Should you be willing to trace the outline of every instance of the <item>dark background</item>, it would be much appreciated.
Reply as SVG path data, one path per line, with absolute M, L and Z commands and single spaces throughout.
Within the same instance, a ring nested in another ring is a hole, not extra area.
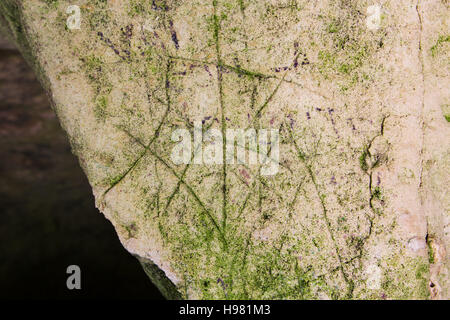
M 70 148 L 67 137 L 60 126 L 46 96 L 31 70 L 18 52 L 4 40 L 0 38 L 0 299 L 35 299 L 122 298 L 163 299 L 158 290 L 153 286 L 136 259 L 123 248 L 110 222 L 95 208 L 93 195 L 87 180 Z M 66 286 L 66 268 L 73 264 L 81 267 L 81 290 L 68 290 Z

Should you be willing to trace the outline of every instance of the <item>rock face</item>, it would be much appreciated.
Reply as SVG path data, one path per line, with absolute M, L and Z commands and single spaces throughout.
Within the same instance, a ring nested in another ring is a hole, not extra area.
M 113 224 L 124 246 L 141 261 L 147 273 L 168 298 L 333 299 L 448 298 L 449 186 L 449 38 L 447 1 L 357 1 L 335 0 L 313 1 L 222 1 L 137 1 L 78 1 L 80 23 L 77 30 L 77 10 L 65 11 L 74 1 L 25 1 L 3 0 L 0 4 L 0 25 L 10 34 L 35 69 L 53 103 L 54 109 L 92 186 L 98 207 Z M 259 143 L 256 152 L 268 147 L 268 163 L 250 162 L 251 144 L 246 145 L 248 162 L 228 161 L 228 129 L 278 130 L 279 140 Z M 191 137 L 204 136 L 204 144 L 190 144 L 192 153 L 183 164 L 174 160 L 173 152 L 179 144 L 173 134 L 185 129 Z M 206 149 L 214 149 L 217 163 L 206 164 Z M 276 161 L 276 172 L 265 174 L 264 166 Z M 211 128 L 220 135 L 219 140 L 206 135 Z M 193 161 L 203 149 L 203 161 Z

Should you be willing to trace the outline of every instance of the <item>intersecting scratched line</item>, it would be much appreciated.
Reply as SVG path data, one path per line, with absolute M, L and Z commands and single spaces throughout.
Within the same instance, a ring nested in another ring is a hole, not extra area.
M 188 192 L 193 196 L 195 200 L 199 205 L 210 220 L 217 231 L 218 231 L 220 238 L 225 245 L 227 244 L 225 237 L 219 225 L 210 210 L 206 206 L 190 184 L 187 183 L 181 175 L 177 173 L 175 169 L 171 166 L 155 151 L 151 147 L 146 145 L 140 141 L 140 139 L 134 136 L 129 132 L 125 129 L 122 128 L 123 133 L 124 132 L 131 138 L 144 148 L 170 171 L 181 184 L 185 186 Z
M 175 196 L 179 191 L 181 184 L 181 180 L 179 180 L 173 190 L 169 197 L 167 202 L 163 211 L 163 214 L 167 214 L 171 203 Z M 200 145 L 197 145 L 197 149 L 195 149 L 193 154 L 191 156 L 191 161 L 187 164 L 185 166 L 181 175 L 181 177 L 183 180 L 191 166 L 192 160 L 194 156 L 198 151 L 198 148 L 200 148 Z M 213 118 L 206 128 L 207 131 L 212 125 L 214 121 L 214 119 Z
M 343 277 L 345 281 L 348 285 L 348 295 L 352 295 L 354 285 L 352 281 L 348 278 L 344 268 L 344 265 L 340 250 L 335 239 L 334 234 L 332 230 L 331 223 L 328 216 L 328 211 L 320 191 L 318 185 L 317 181 L 310 164 L 307 161 L 306 156 L 303 152 L 299 147 L 296 141 L 292 130 L 286 122 L 286 126 L 290 134 L 291 140 L 297 152 L 297 156 L 304 165 L 305 166 L 316 191 L 317 196 L 319 199 L 322 209 L 322 216 L 324 220 L 327 227 L 327 230 L 332 241 L 335 249 L 339 264 L 339 268 Z
M 171 103 L 169 90 L 170 88 L 170 83 L 169 76 L 172 64 L 172 61 L 169 59 L 167 62 L 165 76 L 165 84 L 166 106 L 167 106 L 164 114 L 150 141 L 144 150 L 135 160 L 127 170 L 118 177 L 114 179 L 114 181 L 107 190 L 103 194 L 102 198 L 119 183 L 135 168 L 140 161 L 147 153 L 148 149 L 155 141 L 158 137 L 162 127 L 166 120 L 171 109 Z
M 223 87 L 223 78 L 221 64 L 222 63 L 220 41 L 221 23 L 220 19 L 218 15 L 218 0 L 213 0 L 212 4 L 213 6 L 213 21 L 214 25 L 213 32 L 213 36 L 215 45 L 216 59 L 217 81 L 219 97 L 219 101 L 221 112 L 221 120 L 222 142 L 222 174 L 223 178 L 222 187 L 222 230 L 225 235 L 226 233 L 227 211 L 227 174 L 226 151 L 226 130 L 227 126 L 226 122 L 224 98 Z

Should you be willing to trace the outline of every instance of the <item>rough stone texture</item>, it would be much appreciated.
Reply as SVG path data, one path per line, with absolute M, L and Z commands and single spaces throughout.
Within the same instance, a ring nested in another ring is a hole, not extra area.
M 147 273 L 168 298 L 379 299 L 390 298 L 448 298 L 449 186 L 449 55 L 448 0 L 381 1 L 381 28 L 369 31 L 366 24 L 366 9 L 376 2 L 337 0 L 311 1 L 228 1 L 222 0 L 200 1 L 77 1 L 81 9 L 81 30 L 68 30 L 66 9 L 74 1 L 1 1 L 0 20 L 33 66 L 51 97 L 57 115 L 92 186 L 98 208 L 112 221 L 124 246 L 141 260 Z M 177 127 L 193 130 L 193 121 L 204 120 L 204 128 L 276 128 L 280 130 L 280 171 L 274 176 L 262 176 L 258 165 L 175 165 L 169 158 L 174 144 L 170 136 Z

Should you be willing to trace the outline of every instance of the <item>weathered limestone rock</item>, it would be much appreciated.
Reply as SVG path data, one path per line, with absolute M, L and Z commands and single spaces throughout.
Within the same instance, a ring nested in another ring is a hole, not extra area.
M 111 220 L 125 248 L 139 258 L 150 277 L 168 298 L 230 298 L 317 299 L 448 298 L 449 195 L 449 53 L 448 2 L 443 0 L 317 1 L 298 0 L 122 1 L 1 0 L 0 11 L 1 28 L 9 33 L 35 68 L 93 188 L 98 208 Z M 272 176 L 262 175 L 260 164 L 175 164 L 170 156 L 177 143 L 171 139 L 175 129 L 187 129 L 194 135 L 194 122 L 203 121 L 203 129 L 216 128 L 223 133 L 228 129 L 279 129 L 279 172 Z M 67 7 L 77 4 L 80 9 L 80 29 L 67 28 Z

